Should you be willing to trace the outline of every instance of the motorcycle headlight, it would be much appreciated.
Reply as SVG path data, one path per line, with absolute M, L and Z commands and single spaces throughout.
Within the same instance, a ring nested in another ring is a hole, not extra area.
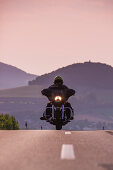
M 62 99 L 62 97 L 60 96 L 56 96 L 55 99 L 56 102 L 60 102 Z

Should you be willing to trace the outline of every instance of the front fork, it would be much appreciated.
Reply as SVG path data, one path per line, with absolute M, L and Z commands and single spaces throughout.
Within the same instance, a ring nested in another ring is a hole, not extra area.
M 53 104 L 52 107 L 52 117 L 54 120 L 55 116 L 54 115 L 56 108 Z M 61 105 L 63 106 L 59 109 L 62 110 L 62 118 L 63 120 L 65 116 L 64 113 L 64 105 Z
M 62 119 L 66 118 L 65 117 L 64 112 L 64 105 L 62 105 Z

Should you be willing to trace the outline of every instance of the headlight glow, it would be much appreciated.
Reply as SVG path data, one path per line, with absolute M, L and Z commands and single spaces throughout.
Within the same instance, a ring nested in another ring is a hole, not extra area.
M 56 96 L 55 99 L 55 101 L 60 102 L 62 99 L 62 97 L 60 96 Z

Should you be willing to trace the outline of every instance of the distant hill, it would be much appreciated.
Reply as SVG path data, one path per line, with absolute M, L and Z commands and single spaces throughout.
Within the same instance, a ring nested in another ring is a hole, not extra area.
M 64 80 L 64 84 L 68 85 L 71 87 L 79 89 L 80 87 L 89 88 L 98 88 L 109 89 L 113 89 L 113 67 L 110 66 L 105 64 L 99 63 L 86 62 L 84 63 L 73 64 L 59 69 L 50 73 L 46 74 L 43 75 L 38 77 L 34 80 L 33 81 L 29 81 L 29 85 L 45 85 L 47 86 L 53 83 L 53 80 L 55 76 L 60 75 Z
M 14 88 L 15 87 L 24 86 L 28 84 L 28 81 L 33 80 L 36 76 L 37 75 L 29 74 L 13 66 L 6 64 L 0 62 L 0 89 Z
M 32 81 L 29 82 L 30 86 L 26 86 L 9 89 L 4 90 L 0 90 L 0 113 L 8 113 L 14 115 L 19 122 L 20 127 L 24 129 L 24 122 L 27 120 L 30 128 L 34 128 L 39 129 L 42 124 L 45 129 L 49 128 L 51 129 L 55 127 L 46 123 L 40 121 L 40 117 L 44 111 L 48 100 L 46 97 L 41 95 L 41 90 L 46 87 L 47 87 L 53 83 L 53 80 L 56 75 L 60 75 L 64 78 L 64 83 L 70 87 L 76 90 L 75 96 L 71 97 L 69 101 L 74 109 L 75 113 L 75 119 L 71 123 L 64 127 L 64 129 L 82 129 L 86 128 L 102 129 L 103 125 L 108 129 L 113 129 L 113 72 L 113 68 L 110 66 L 105 64 L 97 63 L 86 62 L 84 63 L 75 64 L 65 67 L 61 68 L 48 74 L 43 75 L 38 77 Z

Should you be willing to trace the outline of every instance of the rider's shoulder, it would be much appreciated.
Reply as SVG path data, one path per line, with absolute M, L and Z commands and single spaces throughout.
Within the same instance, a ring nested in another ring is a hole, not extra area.
M 56 85 L 54 84 L 48 87 L 50 88 L 47 89 L 52 89 L 56 88 Z
M 54 84 L 50 86 L 49 85 L 49 89 L 59 88 L 63 89 L 67 89 L 69 88 L 65 85 L 60 85 Z
M 53 84 L 48 87 L 50 88 L 55 87 L 55 85 Z
M 68 87 L 67 86 L 63 84 L 62 87 L 66 89 L 68 89 Z

